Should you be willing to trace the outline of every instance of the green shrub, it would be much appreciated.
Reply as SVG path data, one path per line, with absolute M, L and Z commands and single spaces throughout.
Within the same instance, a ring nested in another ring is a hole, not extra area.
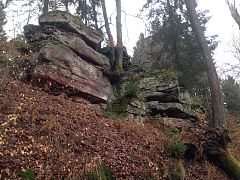
M 176 128 L 165 128 L 163 131 L 164 134 L 169 137 L 178 137 L 180 135 L 180 131 Z
M 178 158 L 182 158 L 183 157 L 185 153 L 187 148 L 185 144 L 182 142 L 178 140 L 173 140 L 172 142 L 166 143 L 165 144 L 165 149 L 167 153 L 171 156 Z
M 128 104 L 128 103 L 127 99 L 123 97 L 124 98 L 119 98 L 119 99 L 112 103 L 110 103 L 107 105 L 107 109 L 106 110 L 105 115 L 115 120 L 120 119 L 126 118 L 127 116 L 127 112 L 126 112 Z
M 105 114 L 106 116 L 114 120 L 123 119 L 127 117 L 127 113 L 125 112 L 126 113 L 121 113 L 119 114 L 115 112 L 110 111 L 106 111 Z
M 136 97 L 138 97 L 139 91 L 139 87 L 138 82 L 130 81 L 130 83 L 129 81 L 125 87 L 125 96 L 133 98 Z
M 31 169 L 27 169 L 22 171 L 21 172 L 20 174 L 22 179 L 25 180 L 35 180 L 36 178 L 36 173 Z
M 93 172 L 88 174 L 88 180 L 114 180 L 116 179 L 113 174 L 106 166 L 102 166 L 98 172 Z

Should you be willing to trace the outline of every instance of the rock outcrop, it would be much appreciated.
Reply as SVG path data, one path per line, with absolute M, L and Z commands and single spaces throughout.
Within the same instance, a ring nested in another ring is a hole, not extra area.
M 96 47 L 99 45 L 103 38 L 97 31 L 86 26 L 82 23 L 80 19 L 66 12 L 58 11 L 43 14 L 39 19 L 40 26 L 32 25 L 28 25 L 24 27 L 25 32 L 25 36 L 30 44 L 34 46 L 33 50 L 37 53 L 37 62 L 32 74 L 32 82 L 38 86 L 43 87 L 47 90 L 59 89 L 67 93 L 81 96 L 93 103 L 105 103 L 112 92 L 112 87 L 108 78 L 104 75 L 103 70 L 109 70 L 110 66 L 108 58 L 96 51 Z
M 159 115 L 157 116 L 168 117 L 178 119 L 185 119 L 193 122 L 197 119 L 191 110 L 191 104 L 187 103 L 182 97 L 177 79 L 173 73 L 157 71 L 148 73 L 144 72 L 136 73 L 138 72 L 131 73 L 123 79 L 122 86 L 122 97 L 128 90 L 127 86 L 132 83 L 132 87 L 137 85 L 138 97 L 132 98 L 128 104 L 126 111 L 130 116 L 138 119 L 146 115 L 154 116 Z
M 39 25 L 43 27 L 48 25 L 60 28 L 65 30 L 68 32 L 72 32 L 76 33 L 82 37 L 86 43 L 93 47 L 97 47 L 103 40 L 103 38 L 101 34 L 97 31 L 85 25 L 81 20 L 81 19 L 71 14 L 64 11 L 54 11 L 46 13 L 45 13 L 39 17 Z
M 32 46 L 37 55 L 37 62 L 31 74 L 33 84 L 39 86 L 52 93 L 65 92 L 70 95 L 80 96 L 94 104 L 107 103 L 110 97 L 112 98 L 112 103 L 111 107 L 117 114 L 126 115 L 131 119 L 136 119 L 142 122 L 145 115 L 156 116 L 169 117 L 177 119 L 185 119 L 194 122 L 195 118 L 191 111 L 190 105 L 183 100 L 179 87 L 177 79 L 172 73 L 166 72 L 153 72 L 149 73 L 141 71 L 135 71 L 130 68 L 129 57 L 125 49 L 124 60 L 126 73 L 121 79 L 121 89 L 119 94 L 119 86 L 116 86 L 118 90 L 112 93 L 114 88 L 107 76 L 104 72 L 110 71 L 111 67 L 108 56 L 111 49 L 103 47 L 100 54 L 97 49 L 103 39 L 100 33 L 84 25 L 80 19 L 66 12 L 58 11 L 54 11 L 42 15 L 39 19 L 39 26 L 33 25 L 28 25 L 24 27 L 25 37 Z M 112 97 L 113 94 L 119 95 Z

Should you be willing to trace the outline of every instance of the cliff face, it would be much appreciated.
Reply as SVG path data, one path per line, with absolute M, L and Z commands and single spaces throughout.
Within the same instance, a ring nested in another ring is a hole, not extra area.
M 53 94 L 59 94 L 63 92 L 69 95 L 80 96 L 95 104 L 111 102 L 111 113 L 115 113 L 124 117 L 142 122 L 146 115 L 168 117 L 186 119 L 183 124 L 187 123 L 194 127 L 195 118 L 191 111 L 190 104 L 185 102 L 182 97 L 178 83 L 177 78 L 168 72 L 146 72 L 135 69 L 129 64 L 129 57 L 125 51 L 125 75 L 121 77 L 118 85 L 109 83 L 111 80 L 103 72 L 110 72 L 111 69 L 109 60 L 107 56 L 107 48 L 101 49 L 104 54 L 99 53 L 100 49 L 100 44 L 103 38 L 99 32 L 84 25 L 80 19 L 66 12 L 58 11 L 53 11 L 40 16 L 39 21 L 40 26 L 32 25 L 28 25 L 24 27 L 25 33 L 25 37 L 32 46 L 37 58 L 37 62 L 32 72 L 32 83 Z M 131 93 L 135 93 L 135 97 L 131 97 Z
M 101 35 L 96 31 L 86 26 L 76 17 L 66 12 L 56 11 L 42 15 L 39 19 L 40 26 L 28 25 L 24 27 L 25 32 L 25 36 L 30 44 L 33 45 L 34 50 L 37 55 L 37 62 L 32 74 L 32 82 L 48 91 L 59 91 L 77 95 L 84 97 L 92 103 L 99 103 L 106 102 L 109 96 L 112 92 L 112 88 L 110 82 L 107 77 L 103 74 L 102 70 L 107 70 L 111 68 L 107 57 L 97 52 L 96 49 L 100 44 L 103 39 Z

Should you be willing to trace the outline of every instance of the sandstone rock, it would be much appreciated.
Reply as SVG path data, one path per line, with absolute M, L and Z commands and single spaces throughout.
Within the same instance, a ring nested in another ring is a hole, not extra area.
M 137 104 L 144 104 L 145 108 L 140 108 L 144 106 L 133 106 L 134 102 L 130 101 L 128 108 L 128 113 L 136 115 L 142 115 L 147 114 L 155 116 L 159 115 L 167 117 L 181 118 L 186 119 L 195 120 L 195 117 L 191 110 L 191 104 L 187 104 L 183 99 L 183 95 L 181 95 L 179 86 L 176 77 L 172 76 L 167 73 L 158 72 L 144 73 L 140 72 L 140 75 L 134 73 L 127 78 L 125 77 L 123 81 L 122 88 L 124 90 L 126 85 L 130 82 L 134 82 L 138 84 L 139 88 L 138 87 L 139 94 L 138 96 L 140 97 Z
M 135 98 L 136 99 L 131 99 L 129 103 L 128 104 L 126 112 L 127 110 L 127 113 L 139 116 L 145 116 L 146 114 L 146 107 L 144 102 L 140 100 Z
M 85 61 L 84 61 L 68 48 L 59 44 L 55 44 L 50 42 L 41 48 L 39 55 L 39 59 L 42 60 L 41 64 L 36 67 L 33 74 L 33 79 L 38 80 L 36 79 L 41 79 L 50 81 L 55 82 L 63 86 L 68 87 L 68 90 L 83 96 L 88 100 L 94 103 L 106 102 L 108 98 L 112 91 L 111 85 L 109 81 L 103 74 L 100 70 Z
M 73 34 L 61 32 L 59 31 L 55 31 L 53 35 L 59 41 L 70 48 L 80 56 L 86 61 L 90 62 L 90 63 L 104 67 L 105 67 L 108 69 L 110 69 L 110 65 L 109 60 L 107 57 L 99 53 L 87 45 L 81 38 L 77 37 Z
M 74 32 L 78 34 L 79 34 L 80 38 L 81 36 L 85 42 L 89 45 L 94 48 L 98 47 L 101 41 L 103 41 L 103 37 L 102 36 L 98 31 L 91 28 L 85 25 L 81 20 L 81 19 L 67 12 L 57 10 L 59 11 L 53 11 L 46 13 L 45 13 L 39 17 L 39 22 L 40 26 L 52 25 L 56 25 L 55 26 L 63 29 L 68 32 Z
M 68 47 L 81 57 L 82 57 L 82 59 L 91 63 L 95 65 L 103 67 L 110 70 L 110 66 L 109 59 L 105 56 L 99 53 L 92 48 L 87 45 L 81 38 L 74 33 L 71 33 L 65 32 L 59 29 L 49 26 L 44 28 L 40 28 L 40 26 L 30 25 L 26 25 L 24 28 L 25 34 L 26 39 L 27 38 L 28 42 L 35 45 L 38 44 L 41 46 L 41 42 L 44 41 L 43 45 L 47 41 L 59 41 L 59 43 Z

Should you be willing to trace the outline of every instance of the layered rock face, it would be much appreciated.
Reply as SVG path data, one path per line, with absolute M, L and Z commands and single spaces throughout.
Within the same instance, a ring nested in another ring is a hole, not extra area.
M 54 11 L 42 15 L 39 19 L 40 26 L 32 25 L 24 26 L 25 36 L 28 41 L 35 48 L 33 48 L 37 55 L 37 64 L 32 73 L 32 81 L 39 86 L 49 88 L 53 92 L 55 88 L 68 93 L 81 96 L 93 103 L 105 103 L 112 92 L 112 87 L 108 78 L 104 75 L 103 70 L 110 70 L 110 64 L 107 57 L 97 52 L 97 47 L 99 47 L 103 38 L 99 32 L 84 25 L 80 19 L 66 12 L 58 11 Z
M 187 95 L 183 93 L 180 93 L 179 85 L 177 79 L 173 74 L 167 72 L 155 71 L 157 72 L 143 73 L 134 73 L 124 78 L 122 85 L 123 92 L 127 92 L 127 88 L 129 82 L 133 83 L 132 86 L 137 85 L 138 87 L 138 97 L 131 99 L 126 110 L 128 114 L 132 117 L 139 119 L 146 115 L 155 116 L 157 115 L 163 117 L 173 118 L 172 120 L 173 122 L 178 121 L 178 125 L 181 119 L 182 123 L 183 121 L 182 125 L 188 124 L 192 127 L 196 119 L 194 115 L 191 110 L 191 102 L 187 99 Z
M 146 72 L 129 69 L 129 56 L 125 53 L 126 66 L 124 69 L 128 72 L 120 79 L 121 85 L 120 91 L 118 85 L 115 86 L 116 90 L 113 94 L 113 86 L 103 72 L 108 72 L 111 68 L 109 60 L 104 54 L 108 54 L 108 48 L 102 49 L 102 54 L 97 51 L 103 38 L 99 32 L 84 25 L 80 19 L 66 12 L 58 11 L 54 11 L 42 15 L 39 19 L 39 26 L 33 25 L 28 25 L 24 27 L 25 37 L 32 46 L 33 50 L 36 54 L 37 61 L 31 75 L 32 83 L 51 93 L 60 93 L 64 92 L 70 95 L 79 96 L 84 98 L 94 104 L 104 103 L 106 105 L 110 97 L 115 93 L 116 97 L 111 97 L 112 107 L 117 114 L 126 115 L 131 119 L 143 121 L 145 115 L 155 116 L 168 117 L 167 124 L 184 124 L 194 122 L 195 118 L 191 111 L 189 103 L 183 99 L 179 89 L 177 78 L 166 72 Z M 171 121 L 169 117 L 174 119 Z

